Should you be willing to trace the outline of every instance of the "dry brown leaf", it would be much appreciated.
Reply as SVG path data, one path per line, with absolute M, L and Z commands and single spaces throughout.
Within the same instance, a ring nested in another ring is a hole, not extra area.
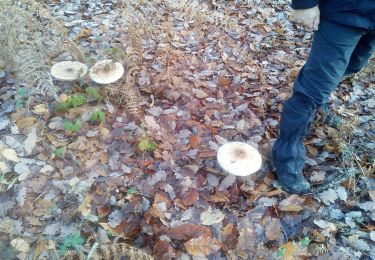
M 24 129 L 32 126 L 35 124 L 37 119 L 34 117 L 24 117 L 17 121 L 17 125 L 20 129 Z
M 48 109 L 46 108 L 44 104 L 41 104 L 34 106 L 32 110 L 32 112 L 36 114 L 41 115 L 49 113 Z
M 25 141 L 24 147 L 27 154 L 30 155 L 36 144 L 37 140 L 37 131 L 36 127 L 33 127 L 27 137 Z
M 180 240 L 188 240 L 192 238 L 196 238 L 202 236 L 206 236 L 211 237 L 211 230 L 208 228 L 204 226 L 200 226 L 195 224 L 184 224 L 170 228 L 167 232 L 167 234 L 171 239 Z
M 235 249 L 236 245 L 237 245 L 238 239 L 239 234 L 237 228 L 234 224 L 230 223 L 224 227 L 221 232 L 221 238 L 224 244 L 225 248 L 231 250 Z
M 194 238 L 184 243 L 184 245 L 186 249 L 191 255 L 196 256 L 207 256 L 212 253 L 218 251 L 222 247 L 222 243 L 210 237 L 206 236 L 201 236 L 198 238 Z
M 283 260 L 294 260 L 295 258 L 296 247 L 292 242 L 288 242 L 279 247 L 285 249 L 285 252 L 282 257 Z
M 205 196 L 205 199 L 212 202 L 228 202 L 229 200 L 229 199 L 225 194 L 221 192 L 217 192 L 217 193 L 211 195 Z
M 281 211 L 294 212 L 298 212 L 302 210 L 303 208 L 303 204 L 305 200 L 305 199 L 297 195 L 291 195 L 291 196 L 285 199 L 279 203 L 279 208 Z
M 91 36 L 92 35 L 91 30 L 87 29 L 83 28 L 85 29 L 82 29 L 78 35 L 76 36 L 76 40 L 80 40 Z
M 191 137 L 189 141 L 189 145 L 191 149 L 197 148 L 199 145 L 201 141 L 201 138 L 198 136 L 195 135 Z
M 84 199 L 81 204 L 78 208 L 78 210 L 82 215 L 83 217 L 87 216 L 91 214 L 91 205 L 92 197 L 89 195 L 87 195 Z
M 199 199 L 199 192 L 195 189 L 191 189 L 186 193 L 188 194 L 181 199 L 182 203 L 186 206 L 190 206 L 196 203 Z
M 270 241 L 279 240 L 281 232 L 281 227 L 280 220 L 277 218 L 266 217 L 263 224 L 265 227 L 265 235 L 268 241 Z
M 230 85 L 231 84 L 231 80 L 223 76 L 219 76 L 218 79 L 218 85 L 221 87 L 226 87 Z

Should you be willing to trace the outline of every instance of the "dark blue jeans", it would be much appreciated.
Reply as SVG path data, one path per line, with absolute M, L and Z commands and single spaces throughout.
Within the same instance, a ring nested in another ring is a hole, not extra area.
M 293 90 L 293 95 L 285 102 L 281 116 L 280 129 L 280 134 L 273 147 L 273 165 L 276 171 L 280 174 L 301 174 L 306 158 L 306 151 L 303 140 L 308 131 L 315 114 L 315 110 L 320 106 L 326 104 L 331 93 L 336 88 L 343 76 L 358 72 L 364 67 L 375 50 L 375 31 L 370 31 L 365 29 L 338 24 L 322 20 L 319 26 L 319 30 L 315 32 L 309 57 L 306 63 L 302 68 L 295 82 Z

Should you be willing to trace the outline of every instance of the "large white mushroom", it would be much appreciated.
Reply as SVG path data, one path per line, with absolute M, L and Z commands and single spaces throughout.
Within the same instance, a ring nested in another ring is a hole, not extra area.
M 217 160 L 220 166 L 227 172 L 234 175 L 239 176 L 246 176 L 251 174 L 255 172 L 260 169 L 262 162 L 261 156 L 259 152 L 255 148 L 248 144 L 240 142 L 228 142 L 220 147 L 217 153 Z
M 114 82 L 120 79 L 122 76 L 124 72 L 124 68 L 121 63 L 117 62 L 113 62 L 112 60 L 102 60 L 104 61 L 97 62 L 94 66 L 90 68 L 89 75 L 90 78 L 95 82 L 101 84 L 109 84 Z
M 64 61 L 56 63 L 52 66 L 51 71 L 51 75 L 55 78 L 62 81 L 74 81 L 79 79 L 83 77 L 87 74 L 88 69 L 86 65 L 82 63 L 75 61 Z

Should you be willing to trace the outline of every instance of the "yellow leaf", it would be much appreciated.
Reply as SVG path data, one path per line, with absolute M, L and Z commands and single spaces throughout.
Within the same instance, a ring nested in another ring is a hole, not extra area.
M 288 242 L 284 244 L 280 247 L 285 249 L 285 252 L 282 259 L 285 260 L 292 260 L 296 259 L 294 257 L 296 250 L 296 249 L 295 245 L 291 242 Z
M 3 151 L 2 149 L 2 154 L 7 160 L 15 162 L 19 162 L 19 159 L 15 150 L 13 149 L 4 149 Z
M 78 208 L 78 210 L 84 217 L 87 216 L 91 214 L 91 200 L 92 200 L 91 196 L 86 196 L 82 203 L 81 204 Z
M 218 251 L 222 246 L 222 244 L 218 241 L 214 239 L 207 236 L 202 236 L 200 237 L 191 239 L 185 243 L 184 244 L 184 245 L 186 249 L 191 255 L 196 256 L 207 256 L 212 253 Z
M 45 114 L 49 112 L 46 108 L 44 104 L 40 104 L 35 106 L 34 106 L 32 110 L 33 113 L 40 115 Z
M 11 243 L 12 247 L 16 248 L 14 249 L 20 252 L 24 252 L 27 253 L 30 249 L 29 243 L 25 240 L 20 238 L 16 238 L 11 241 Z
M 34 125 L 36 121 L 36 118 L 34 117 L 24 117 L 17 121 L 17 125 L 20 129 L 24 129 L 30 127 Z

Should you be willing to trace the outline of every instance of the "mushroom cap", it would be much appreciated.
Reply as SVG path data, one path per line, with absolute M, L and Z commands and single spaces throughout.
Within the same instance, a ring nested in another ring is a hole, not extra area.
M 87 73 L 88 69 L 86 65 L 82 63 L 75 61 L 64 61 L 54 64 L 51 68 L 51 75 L 55 78 L 62 81 L 73 81 L 85 76 Z
M 101 84 L 109 84 L 114 82 L 120 79 L 122 76 L 124 72 L 124 68 L 122 64 L 118 62 L 114 62 L 111 60 L 102 60 L 104 61 L 97 62 L 94 66 L 90 68 L 89 73 L 89 77 L 95 82 Z
M 260 153 L 256 149 L 250 145 L 245 143 L 239 142 L 228 142 L 220 147 L 217 153 L 217 160 L 220 166 L 226 171 L 231 174 L 238 176 L 244 176 L 249 175 L 257 171 L 261 167 L 262 161 Z

